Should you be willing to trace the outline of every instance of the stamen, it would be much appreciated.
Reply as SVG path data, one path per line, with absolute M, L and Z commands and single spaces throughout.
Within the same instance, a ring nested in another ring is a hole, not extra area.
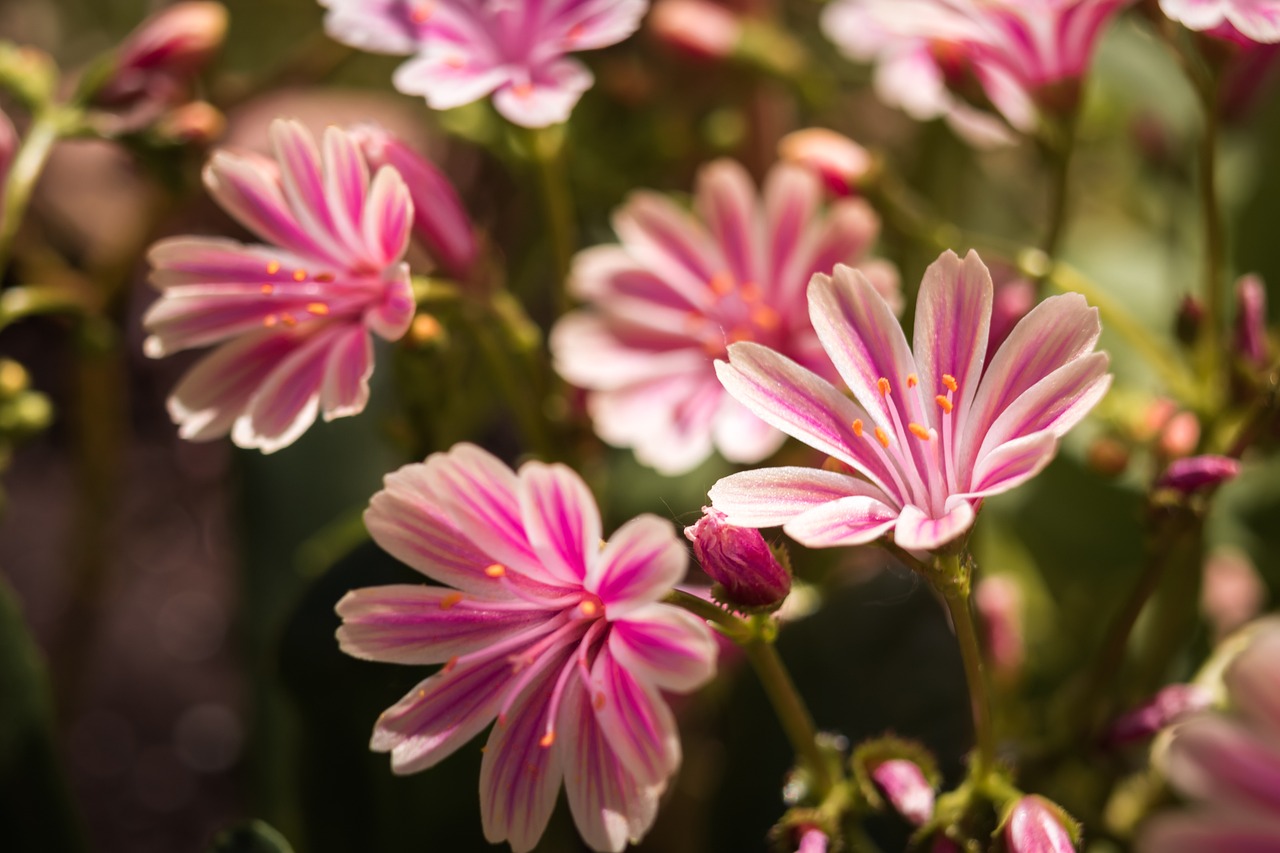
M 460 69 L 466 65 L 466 60 L 463 56 L 456 54 L 451 54 L 444 59 L 444 64 L 453 69 Z
M 554 744 L 556 738 L 556 734 L 554 730 L 548 730 L 539 741 L 539 746 L 543 748 L 548 748 Z
M 734 343 L 753 340 L 753 336 L 751 330 L 743 327 L 736 327 L 729 333 L 729 342 Z
M 452 592 L 441 598 L 438 605 L 441 610 L 448 610 L 455 606 L 464 599 L 464 595 L 460 592 Z
M 275 289 L 273 285 L 264 283 L 261 287 L 261 293 L 264 295 L 271 295 Z
M 912 373 L 907 376 L 907 388 L 913 388 L 917 386 L 919 381 L 917 375 L 914 373 Z
M 890 441 L 888 436 L 882 428 L 876 427 L 874 431 L 875 436 L 882 446 L 886 449 L 888 449 L 890 445 Z
M 917 423 L 912 422 L 908 424 L 908 430 L 919 439 L 926 441 L 930 440 L 931 436 L 929 429 Z
M 958 390 L 958 384 L 954 376 L 950 374 L 943 374 L 942 379 L 943 384 L 951 391 L 954 392 Z
M 285 313 L 280 316 L 280 321 L 285 325 L 291 327 L 297 325 L 297 320 L 291 313 Z
M 442 673 L 450 673 L 457 665 L 459 660 L 457 656 L 453 656 L 445 663 L 442 669 Z
M 864 426 L 862 419 L 855 419 L 851 424 L 855 436 L 860 438 L 863 436 Z
M 877 380 L 877 387 L 881 396 L 886 397 L 892 392 L 888 378 L 882 377 Z
M 751 314 L 751 318 L 754 323 L 764 329 L 769 330 L 776 328 L 780 321 L 779 313 L 771 307 L 762 305 L 753 310 Z
M 599 609 L 598 605 L 592 600 L 584 600 L 579 605 L 579 609 L 584 616 L 589 617 L 593 617 L 598 614 Z
M 297 282 L 301 282 L 305 280 L 307 276 L 306 270 L 300 268 L 293 271 L 293 279 Z
M 729 294 L 733 289 L 733 277 L 727 272 L 719 272 L 714 275 L 707 284 L 715 294 L 722 297 Z
M 281 268 L 281 262 L 273 260 L 266 265 L 266 270 L 269 275 L 275 275 Z
M 740 295 L 743 300 L 747 302 L 758 302 L 762 297 L 762 293 L 760 288 L 755 282 L 746 282 L 740 286 Z
M 944 414 L 948 414 L 952 413 L 954 406 L 950 399 L 943 395 L 936 395 L 935 401 L 939 407 L 943 410 Z
M 501 564 L 495 563 L 488 566 L 484 569 L 484 574 L 491 578 L 500 578 L 504 576 L 506 572 L 506 568 Z
M 411 9 L 409 16 L 411 22 L 418 25 L 425 23 L 433 15 L 433 4 L 430 2 L 420 2 Z
M 603 692 L 597 692 L 594 698 L 593 705 L 597 711 L 603 709 L 605 706 L 607 701 L 606 696 Z
M 324 303 L 316 302 L 314 303 L 310 303 L 306 306 L 306 310 L 311 314 L 321 316 L 329 314 L 329 306 Z
M 332 283 L 335 279 L 335 274 L 326 272 L 313 276 L 313 280 L 318 283 Z
M 513 86 L 513 91 L 516 96 L 523 99 L 532 95 L 534 86 L 528 82 L 523 82 Z

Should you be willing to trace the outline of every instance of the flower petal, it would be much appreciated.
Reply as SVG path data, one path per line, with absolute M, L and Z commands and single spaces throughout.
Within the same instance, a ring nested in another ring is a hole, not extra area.
M 996 446 L 1036 432 L 1047 431 L 1061 437 L 1082 419 L 1106 393 L 1111 383 L 1111 376 L 1107 373 L 1109 358 L 1106 353 L 1095 352 L 1072 361 L 1047 376 L 1012 402 L 990 427 L 979 448 L 979 465 L 984 454 Z
M 1004 492 L 1022 484 L 1047 466 L 1057 453 L 1058 439 L 1050 430 L 1012 440 L 981 456 L 976 462 L 969 490 L 964 493 L 964 497 L 973 498 L 988 496 Z
M 956 539 L 972 526 L 975 516 L 974 508 L 967 499 L 952 496 L 947 502 L 944 515 L 939 518 L 930 518 L 919 508 L 911 504 L 903 508 L 894 529 L 894 541 L 900 547 L 909 551 L 926 551 L 933 550 Z
M 1235 810 L 1228 811 L 1205 809 L 1189 812 L 1165 812 L 1157 815 L 1143 825 L 1135 848 L 1142 853 L 1261 853 L 1280 849 L 1280 820 L 1271 815 Z
M 702 167 L 698 174 L 695 195 L 695 205 L 720 251 L 722 263 L 739 284 L 751 283 L 767 289 L 772 282 L 762 281 L 764 271 L 760 248 L 764 243 L 757 196 L 752 180 L 743 167 L 733 160 L 721 159 Z
M 413 221 L 413 206 L 408 189 L 398 172 L 390 166 L 383 166 L 375 176 L 363 211 L 360 240 L 365 254 L 376 268 L 385 267 L 400 260 L 407 249 Z
M 769 457 L 783 445 L 787 435 L 764 422 L 743 405 L 727 395 L 723 395 L 712 427 L 714 444 L 724 458 L 734 463 L 745 464 L 757 463 Z
M 668 476 L 685 473 L 706 459 L 712 451 L 711 425 L 723 395 L 722 390 L 702 371 L 690 371 L 638 383 L 614 390 L 598 392 L 588 397 L 588 407 L 597 433 L 604 441 L 617 446 L 632 447 L 639 461 Z
M 1224 676 L 1224 682 L 1236 706 L 1251 719 L 1267 730 L 1280 733 L 1280 679 L 1277 668 L 1280 661 L 1280 624 L 1258 622 L 1258 633 L 1231 663 Z
M 976 253 L 971 250 L 962 261 L 953 251 L 944 252 L 924 273 L 917 301 L 914 332 L 914 349 L 921 385 L 927 398 L 948 393 L 942 377 L 950 374 L 958 386 L 953 402 L 956 421 L 962 421 L 978 388 L 986 354 L 994 290 L 991 275 Z M 940 412 L 935 406 L 928 406 L 932 427 L 941 428 Z
M 600 514 L 593 496 L 581 477 L 564 465 L 529 462 L 520 468 L 518 492 L 523 525 L 530 544 L 545 570 L 566 585 L 581 584 L 599 555 L 602 536 Z
M 635 779 L 643 785 L 661 785 L 677 769 L 681 758 L 680 744 L 674 716 L 653 685 L 642 683 L 606 650 L 598 655 L 592 668 L 590 686 L 596 719 L 615 756 Z
M 418 585 L 389 585 L 351 591 L 339 601 L 336 610 L 344 622 L 336 634 L 342 651 L 357 658 L 404 664 L 436 664 L 489 647 L 546 620 L 547 613 L 531 607 L 526 610 L 488 607 L 486 601 L 473 599 L 458 601 L 456 592 L 450 588 Z
M 325 192 L 325 177 L 321 164 L 320 155 L 310 132 L 297 121 L 277 119 L 270 124 L 270 136 L 280 174 L 280 183 L 294 218 L 307 233 L 332 251 L 336 249 L 346 255 L 354 254 L 358 247 L 344 240 L 344 236 L 336 228 L 330 204 Z
M 646 191 L 636 191 L 629 196 L 623 206 L 613 214 L 613 227 L 629 254 L 643 267 L 652 271 L 691 304 L 701 307 L 709 306 L 713 297 L 709 284 L 719 271 L 717 254 L 709 234 L 703 224 L 662 195 Z
M 895 508 L 875 498 L 860 495 L 839 498 L 814 507 L 787 522 L 783 529 L 795 541 L 809 548 L 823 548 L 866 544 L 875 541 L 895 527 L 899 514 Z
M 609 652 L 620 665 L 640 679 L 665 691 L 687 693 L 699 687 L 714 675 L 717 655 L 717 644 L 705 622 L 686 611 L 668 604 L 654 603 L 634 610 L 620 618 L 613 619 L 607 643 Z
M 357 414 L 365 409 L 369 395 L 369 379 L 373 371 L 373 354 L 372 341 L 368 333 L 362 325 L 354 325 L 334 336 L 329 350 L 320 391 L 320 401 L 322 416 L 325 421 Z
M 782 526 L 799 516 L 820 506 L 852 496 L 859 496 L 886 503 L 890 500 L 881 490 L 866 481 L 841 473 L 819 469 L 798 467 L 776 467 L 740 472 L 721 479 L 711 487 L 708 493 L 714 507 L 727 515 L 726 522 L 733 525 L 756 528 Z
M 247 411 L 236 420 L 231 432 L 232 441 L 239 447 L 260 449 L 265 454 L 272 453 L 291 444 L 314 423 L 319 407 L 320 391 L 331 346 L 345 328 L 339 326 L 320 330 L 312 334 L 294 351 L 273 368 L 262 383 Z
M 493 94 L 494 108 L 504 117 L 515 124 L 530 128 L 539 128 L 567 121 L 576 103 L 593 84 L 593 76 L 587 68 L 576 60 L 561 58 L 533 71 L 527 82 L 504 85 Z
M 459 49 L 444 47 L 436 50 L 428 50 L 400 65 L 393 75 L 393 86 L 403 94 L 423 96 L 432 109 L 445 110 L 468 104 L 487 96 L 508 80 L 508 74 L 501 68 L 473 58 Z
M 822 189 L 818 177 L 808 169 L 785 162 L 773 167 L 766 178 L 763 191 L 765 223 L 764 232 L 767 241 L 761 286 L 766 288 L 774 304 L 788 304 L 798 297 L 814 269 L 809 267 L 811 253 L 804 251 L 813 237 L 814 223 L 819 221 L 819 207 L 822 197 Z
M 689 555 L 679 540 L 671 523 L 655 515 L 643 514 L 627 522 L 610 537 L 586 583 L 587 588 L 600 597 L 610 618 L 615 618 L 659 599 L 684 577 Z
M 1276 743 L 1263 739 L 1237 721 L 1215 715 L 1201 715 L 1176 726 L 1164 760 L 1164 770 L 1171 783 L 1185 795 L 1230 807 L 1244 807 L 1274 813 L 1280 809 L 1280 748 Z

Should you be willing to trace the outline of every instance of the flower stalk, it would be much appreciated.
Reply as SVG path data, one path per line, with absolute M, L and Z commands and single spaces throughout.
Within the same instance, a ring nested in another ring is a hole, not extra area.
M 965 554 L 951 553 L 936 556 L 931 566 L 930 579 L 945 601 L 953 624 L 969 689 L 976 747 L 969 768 L 969 776 L 980 783 L 990 775 L 995 763 L 995 744 L 990 703 L 990 686 L 975 625 L 971 603 L 972 571 L 972 559 Z
M 547 218 L 547 226 L 552 253 L 558 314 L 563 314 L 569 307 L 567 284 L 575 246 L 574 212 L 572 195 L 569 189 L 563 155 L 567 133 L 562 125 L 528 131 L 530 150 L 536 167 Z
M 0 272 L 7 267 L 15 238 L 23 220 L 36 184 L 56 143 L 63 135 L 70 122 L 70 116 L 65 108 L 55 105 L 46 105 L 36 111 L 30 128 L 18 151 L 4 185 L 3 210 L 0 214 Z

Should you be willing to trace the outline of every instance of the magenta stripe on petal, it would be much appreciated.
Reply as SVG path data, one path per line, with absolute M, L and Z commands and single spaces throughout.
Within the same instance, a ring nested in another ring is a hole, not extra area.
M 577 474 L 565 466 L 529 462 L 519 472 L 519 497 L 523 523 L 531 545 L 543 568 L 559 581 L 566 583 L 583 583 L 589 566 L 596 562 L 602 536 L 601 521 L 594 499 L 586 485 Z
M 616 758 L 639 783 L 649 785 L 662 784 L 678 766 L 681 758 L 680 745 L 674 718 L 666 704 L 652 686 L 642 684 L 610 654 L 607 648 L 599 654 L 593 667 L 589 687 L 593 693 L 593 707 L 597 721 Z
M 714 675 L 717 650 L 715 641 L 705 623 L 686 611 L 671 605 L 655 603 L 637 609 L 622 617 L 612 621 L 608 642 L 609 652 L 618 662 L 637 677 L 666 691 L 681 693 L 692 691 L 710 679 Z
M 615 532 L 599 555 L 598 573 L 587 578 L 586 586 L 599 596 L 610 615 L 616 617 L 635 608 L 657 600 L 684 577 L 689 556 L 675 535 L 671 523 L 654 515 L 644 514 L 630 520 Z

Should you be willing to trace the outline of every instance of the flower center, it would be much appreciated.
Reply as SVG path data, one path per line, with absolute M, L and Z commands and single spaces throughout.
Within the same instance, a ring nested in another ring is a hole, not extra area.
M 762 288 L 756 283 L 750 281 L 739 283 L 729 271 L 722 271 L 713 276 L 707 283 L 715 301 L 706 312 L 690 312 L 687 322 L 688 331 L 700 340 L 703 349 L 711 358 L 724 356 L 729 344 L 745 341 L 765 342 L 774 336 L 781 323 L 781 316 L 776 309 L 765 303 Z

